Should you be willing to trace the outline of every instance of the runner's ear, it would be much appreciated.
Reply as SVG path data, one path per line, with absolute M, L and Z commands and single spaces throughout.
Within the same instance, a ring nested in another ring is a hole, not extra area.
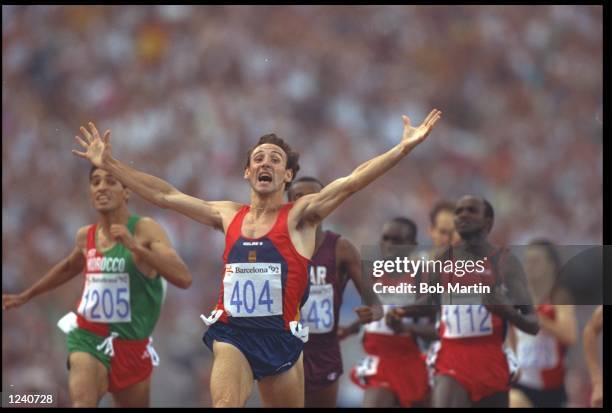
M 291 169 L 287 169 L 285 175 L 285 182 L 289 183 L 292 182 L 293 178 L 293 170 Z
M 126 187 L 124 189 L 124 200 L 127 202 L 129 199 L 132 193 L 132 190 Z

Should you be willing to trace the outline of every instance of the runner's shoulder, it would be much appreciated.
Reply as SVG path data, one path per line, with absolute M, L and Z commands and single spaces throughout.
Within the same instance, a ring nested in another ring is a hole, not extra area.
M 336 242 L 336 253 L 338 259 L 342 259 L 349 260 L 355 258 L 360 258 L 360 254 L 358 250 L 354 244 L 346 238 L 338 234 L 338 238 Z
M 91 225 L 85 225 L 87 226 L 82 226 L 77 230 L 76 237 L 76 245 L 80 248 L 85 248 L 87 243 L 87 235 Z

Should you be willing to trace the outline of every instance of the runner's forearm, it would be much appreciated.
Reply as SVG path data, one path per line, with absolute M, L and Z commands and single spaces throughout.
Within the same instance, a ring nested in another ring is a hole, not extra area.
M 529 334 L 534 335 L 538 334 L 539 328 L 539 324 L 537 314 L 533 312 L 526 314 L 524 314 L 518 309 L 513 308 L 507 309 L 508 306 L 494 306 L 497 310 L 502 309 L 502 311 L 494 311 L 503 318 L 507 319 L 511 323 L 521 330 Z
M 408 154 L 409 151 L 404 144 L 399 144 L 388 151 L 376 157 L 365 162 L 356 168 L 348 177 L 349 178 L 347 184 L 350 186 L 351 192 L 356 192 L 362 189 L 396 165 L 404 157 Z
M 73 257 L 67 257 L 57 264 L 38 281 L 32 286 L 23 292 L 23 294 L 28 301 L 37 296 L 53 289 L 65 283 L 79 274 L 82 270 L 85 262 L 83 258 L 81 262 L 77 258 Z
M 129 188 L 148 201 L 160 207 L 165 208 L 164 197 L 168 195 L 179 191 L 176 188 L 164 180 L 137 170 L 116 159 L 113 158 L 105 163 L 104 168 Z
M 585 326 L 583 333 L 583 346 L 584 356 L 592 384 L 602 380 L 602 371 L 598 360 L 597 337 L 598 333 L 593 329 L 590 323 Z

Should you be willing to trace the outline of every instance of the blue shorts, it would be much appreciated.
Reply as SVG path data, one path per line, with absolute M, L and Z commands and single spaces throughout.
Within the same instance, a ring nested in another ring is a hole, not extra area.
M 255 380 L 281 373 L 291 368 L 299 358 L 305 344 L 289 331 L 251 330 L 242 328 L 238 329 L 222 322 L 217 322 L 208 328 L 203 337 L 204 344 L 212 351 L 214 341 L 225 342 L 233 345 L 241 351 L 249 363 Z

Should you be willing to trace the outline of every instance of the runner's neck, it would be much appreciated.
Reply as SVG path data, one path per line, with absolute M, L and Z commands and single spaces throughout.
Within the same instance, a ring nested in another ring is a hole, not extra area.
M 129 219 L 131 215 L 129 211 L 125 206 L 116 210 L 102 213 L 100 213 L 100 219 L 98 225 L 101 230 L 107 238 L 110 238 L 110 227 L 115 224 L 127 225 Z
M 277 212 L 281 209 L 284 204 L 283 191 L 279 191 L 268 195 L 263 195 L 259 194 L 254 191 L 251 191 L 251 195 L 250 210 L 255 217 L 259 217 L 266 214 L 272 214 Z

